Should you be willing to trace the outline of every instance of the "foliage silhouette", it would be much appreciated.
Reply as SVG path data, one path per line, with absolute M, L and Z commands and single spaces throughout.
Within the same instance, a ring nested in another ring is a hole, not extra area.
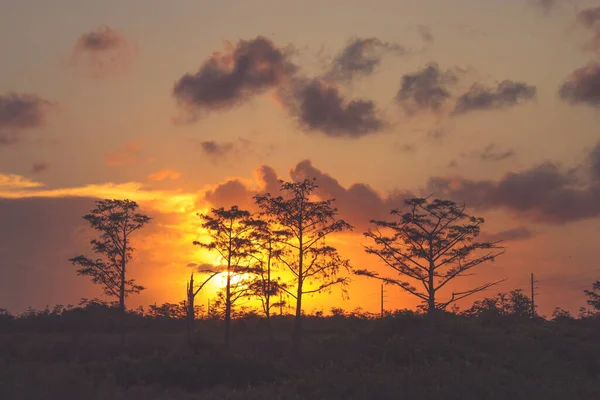
M 399 218 L 399 221 L 370 221 L 375 226 L 363 235 L 374 241 L 373 245 L 365 246 L 365 251 L 378 257 L 387 266 L 398 274 L 398 278 L 383 276 L 377 272 L 364 269 L 355 271 L 356 274 L 381 280 L 385 283 L 395 285 L 423 301 L 429 315 L 433 315 L 439 310 L 444 310 L 457 301 L 482 291 L 502 281 L 491 282 L 465 291 L 453 291 L 449 300 L 439 301 L 438 292 L 456 278 L 469 274 L 472 269 L 487 261 L 492 261 L 503 253 L 503 248 L 496 243 L 472 241 L 480 234 L 480 227 L 485 220 L 465 214 L 465 207 L 448 200 L 429 200 L 425 198 L 415 198 L 404 201 L 408 209 L 405 213 L 397 209 L 391 211 L 391 215 Z M 421 285 L 422 289 L 412 284 L 416 281 Z M 483 255 L 477 254 L 481 250 L 485 251 Z
M 595 282 L 594 282 L 592 286 L 592 290 L 585 290 L 584 292 L 586 296 L 588 296 L 587 304 L 593 307 L 595 310 L 600 311 L 600 280 Z
M 286 250 L 282 244 L 289 238 L 287 232 L 274 229 L 274 224 L 270 221 L 264 218 L 254 218 L 253 225 L 254 228 L 250 236 L 253 243 L 256 249 L 252 256 L 255 261 L 252 267 L 253 276 L 248 284 L 249 296 L 259 299 L 261 307 L 266 319 L 267 327 L 267 333 L 270 340 L 273 339 L 271 324 L 271 310 L 275 307 L 283 307 L 285 302 L 280 295 L 287 289 L 287 284 L 283 282 L 280 276 L 275 276 L 275 273 L 278 268 L 278 262 L 284 255 Z
M 232 308 L 237 300 L 248 295 L 247 277 L 252 271 L 250 266 L 251 256 L 255 251 L 250 237 L 253 227 L 251 216 L 248 211 L 239 209 L 236 205 L 228 209 L 222 208 L 213 208 L 209 214 L 197 214 L 203 221 L 202 226 L 208 233 L 210 238 L 209 242 L 194 241 L 194 244 L 206 249 L 217 253 L 221 258 L 226 279 L 224 296 L 225 308 L 225 321 L 224 342 L 227 349 L 230 344 L 230 332 Z
M 103 258 L 92 259 L 82 255 L 69 259 L 73 264 L 79 266 L 77 270 L 78 275 L 89 276 L 95 284 L 102 285 L 105 295 L 118 298 L 122 322 L 121 344 L 124 342 L 124 332 L 125 298 L 129 295 L 138 293 L 145 288 L 136 284 L 134 279 L 127 279 L 126 269 L 134 250 L 131 244 L 130 235 L 150 222 L 150 217 L 137 212 L 138 206 L 136 202 L 128 200 L 113 200 L 107 199 L 95 202 L 97 207 L 83 217 L 88 221 L 93 229 L 101 233 L 99 239 L 93 239 L 91 243 L 93 251 Z
M 314 200 L 318 186 L 314 180 L 306 179 L 300 182 L 287 182 L 279 180 L 280 190 L 284 195 L 274 197 L 270 193 L 254 196 L 255 200 L 262 211 L 279 228 L 273 233 L 286 238 L 282 243 L 287 251 L 282 252 L 279 259 L 293 275 L 296 291 L 281 287 L 282 289 L 296 300 L 295 323 L 292 337 L 294 354 L 299 355 L 302 333 L 302 295 L 321 292 L 337 285 L 346 286 L 349 278 L 338 276 L 341 271 L 351 269 L 349 261 L 339 255 L 336 248 L 326 244 L 326 239 L 330 234 L 351 230 L 352 226 L 343 220 L 339 219 L 337 209 L 332 206 L 334 199 L 322 200 Z

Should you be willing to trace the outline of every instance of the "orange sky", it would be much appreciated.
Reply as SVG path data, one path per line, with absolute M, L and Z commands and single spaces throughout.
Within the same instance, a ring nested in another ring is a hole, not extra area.
M 262 0 L 247 3 L 179 1 L 176 6 L 160 0 L 103 1 L 101 5 L 67 0 L 53 2 L 0 2 L 0 47 L 4 49 L 0 76 L 0 307 L 18 311 L 57 303 L 72 303 L 100 292 L 84 278 L 76 276 L 68 258 L 88 250 L 89 233 L 81 217 L 100 198 L 131 198 L 155 220 L 138 234 L 132 272 L 148 290 L 131 300 L 132 305 L 182 300 L 190 262 L 205 262 L 206 257 L 190 243 L 200 235 L 196 214 L 217 205 L 251 207 L 251 194 L 271 188 L 276 177 L 288 179 L 316 176 L 325 197 L 336 197 L 342 216 L 356 226 L 355 232 L 335 238 L 341 252 L 358 268 L 379 268 L 376 260 L 363 254 L 363 234 L 369 219 L 383 216 L 408 193 L 440 196 L 462 201 L 487 221 L 483 229 L 488 238 L 506 239 L 507 254 L 456 285 L 468 285 L 507 277 L 507 281 L 489 293 L 527 286 L 530 272 L 537 274 L 540 310 L 548 316 L 556 305 L 575 310 L 586 303 L 581 291 L 599 277 L 597 235 L 600 212 L 600 153 L 598 132 L 600 97 L 600 18 L 592 1 L 539 2 L 535 0 L 485 1 L 480 0 L 281 2 Z M 379 311 L 379 283 L 355 277 L 346 300 L 337 292 L 307 299 L 306 311 L 337 306 Z M 415 301 L 395 288 L 387 288 L 388 308 L 414 307 Z

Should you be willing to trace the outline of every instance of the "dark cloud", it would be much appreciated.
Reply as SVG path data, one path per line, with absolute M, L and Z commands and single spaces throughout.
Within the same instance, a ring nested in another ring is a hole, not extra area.
M 22 132 L 31 129 L 39 127 L 43 125 L 45 121 L 47 110 L 51 105 L 51 103 L 35 95 L 29 94 L 24 94 L 10 93 L 6 95 L 0 95 L 0 146 L 14 144 L 20 140 Z
M 290 52 L 279 48 L 270 40 L 261 36 L 251 40 L 239 40 L 231 49 L 224 52 L 216 52 L 204 62 L 195 74 L 186 74 L 175 83 L 173 90 L 173 95 L 180 105 L 194 113 L 213 110 L 226 109 L 233 107 L 270 88 L 274 88 L 291 79 L 297 71 L 297 67 L 289 60 Z
M 408 52 L 405 48 L 397 44 L 385 42 L 375 37 L 369 38 L 352 38 L 345 47 L 334 59 L 330 71 L 325 74 L 324 79 L 331 80 L 348 81 L 360 75 L 371 75 L 381 63 L 383 56 L 388 53 L 399 55 L 403 55 Z
M 458 98 L 454 109 L 453 114 L 462 114 L 473 111 L 484 110 L 505 109 L 526 101 L 536 98 L 537 92 L 537 88 L 522 82 L 516 82 L 508 80 L 504 80 L 498 84 L 496 88 L 490 88 L 480 84 L 475 84 L 465 93 Z
M 434 38 L 429 26 L 423 25 L 419 25 L 418 28 L 419 33 L 421 37 L 426 44 L 430 44 L 434 42 Z
M 138 54 L 138 48 L 127 40 L 127 39 L 122 33 L 107 26 L 102 26 L 93 31 L 85 33 L 79 38 L 72 51 L 70 65 L 74 67 L 78 67 L 84 74 L 99 78 L 105 77 L 117 73 L 127 72 L 132 65 L 133 60 Z
M 88 280 L 78 277 L 68 259 L 89 249 L 88 239 L 84 232 L 87 223 L 80 217 L 94 207 L 94 199 L 72 198 L 53 199 L 43 198 L 10 200 L 0 198 L 0 257 L 2 264 L 0 271 L 0 305 L 12 311 L 19 311 L 28 306 L 40 308 L 48 304 L 66 303 L 76 304 L 81 297 L 90 297 L 90 293 L 99 293 Z
M 529 0 L 529 2 L 532 6 L 541 10 L 544 12 L 548 12 L 557 6 L 559 2 L 559 0 Z
M 584 46 L 584 50 L 600 53 L 600 7 L 585 9 L 578 13 L 577 20 L 580 24 L 589 29 L 593 31 L 593 35 L 589 42 Z
M 488 144 L 479 155 L 479 158 L 483 161 L 501 161 L 515 156 L 515 152 L 511 149 L 503 150 L 498 149 L 495 144 Z
M 213 189 L 206 192 L 205 196 L 205 200 L 209 202 L 216 207 L 223 207 L 228 208 L 237 205 L 241 208 L 247 209 L 251 206 L 252 202 L 251 198 L 255 193 L 244 184 L 241 180 L 233 179 L 220 184 Z
M 379 113 L 374 102 L 370 100 L 356 99 L 348 101 L 342 95 L 337 87 L 317 79 L 306 82 L 297 82 L 291 93 L 282 93 L 282 100 L 284 105 L 293 116 L 297 118 L 301 127 L 308 131 L 319 131 L 330 137 L 358 138 L 381 131 L 386 125 Z
M 347 188 L 343 187 L 336 179 L 314 167 L 309 160 L 304 160 L 296 165 L 290 172 L 291 179 L 298 181 L 307 178 L 316 178 L 319 196 L 324 199 L 335 198 L 334 206 L 338 208 L 341 217 L 353 225 L 359 231 L 367 230 L 370 219 L 384 219 L 388 217 L 391 209 L 403 207 L 405 199 L 415 196 L 409 192 L 397 191 L 384 196 L 378 193 L 367 184 L 359 183 L 352 184 Z
M 194 269 L 195 272 L 199 272 L 203 273 L 208 272 L 218 272 L 226 270 L 226 266 L 222 265 L 217 265 L 205 263 L 188 263 L 186 266 L 190 268 Z
M 120 46 L 124 40 L 123 36 L 119 33 L 107 26 L 102 26 L 95 31 L 86 33 L 81 36 L 78 42 L 79 49 L 95 52 L 101 52 L 116 48 Z
M 594 28 L 600 20 L 600 6 L 593 8 L 585 9 L 579 12 L 577 16 L 577 20 L 584 26 L 588 28 Z
M 223 158 L 229 155 L 234 149 L 234 144 L 229 142 L 219 143 L 212 141 L 201 141 L 200 146 L 204 154 L 211 157 Z
M 457 201 L 466 202 L 468 206 L 480 209 L 507 209 L 533 221 L 552 223 L 565 223 L 600 216 L 600 179 L 598 179 L 598 150 L 597 146 L 589 155 L 587 164 L 590 168 L 587 174 L 591 179 L 581 180 L 575 170 L 564 170 L 554 163 L 547 162 L 519 172 L 508 173 L 498 181 L 486 180 L 473 180 L 462 178 L 435 177 L 429 180 L 426 190 L 438 197 L 447 197 Z
M 218 185 L 206 192 L 204 199 L 210 203 L 215 207 L 230 207 L 237 204 L 239 207 L 253 211 L 257 211 L 254 201 L 252 197 L 257 194 L 269 192 L 276 195 L 279 189 L 277 174 L 272 167 L 264 165 L 259 167 L 254 171 L 258 187 L 254 188 L 249 187 L 239 179 L 232 179 Z
M 309 160 L 304 160 L 296 165 L 290 172 L 290 178 L 294 181 L 315 178 L 319 187 L 317 193 L 319 197 L 324 199 L 335 198 L 334 206 L 338 208 L 341 217 L 351 223 L 359 232 L 368 228 L 370 219 L 383 219 L 388 217 L 391 209 L 402 207 L 405 199 L 415 197 L 411 193 L 403 191 L 396 191 L 384 196 L 378 193 L 367 184 L 357 183 L 353 184 L 347 188 L 341 185 L 336 179 L 314 167 Z M 229 180 L 208 191 L 204 198 L 215 207 L 228 207 L 235 205 L 253 211 L 258 211 L 251 197 L 259 193 L 270 193 L 276 196 L 280 194 L 280 187 L 276 173 L 271 167 L 263 165 L 255 170 L 257 188 L 250 187 L 239 179 Z
M 37 163 L 34 163 L 32 166 L 32 172 L 38 174 L 36 173 L 41 173 L 46 171 L 47 169 L 48 171 L 49 165 L 46 163 L 41 162 Z
M 408 113 L 412 113 L 422 110 L 438 111 L 451 94 L 447 86 L 455 83 L 459 80 L 456 72 L 449 70 L 445 72 L 441 71 L 437 63 L 431 63 L 421 70 L 411 74 L 407 74 L 403 76 L 401 86 L 395 98 L 397 102 L 403 106 Z
M 588 161 L 589 169 L 591 174 L 592 180 L 596 181 L 600 181 L 600 143 L 597 143 L 591 150 L 589 154 Z
M 514 241 L 521 241 L 529 239 L 535 236 L 534 232 L 529 229 L 525 227 L 518 227 L 499 232 L 492 233 L 488 233 L 484 232 L 480 235 L 479 240 L 489 242 L 494 242 L 501 241 L 505 242 Z
M 593 106 L 600 106 L 600 64 L 592 62 L 586 66 L 578 69 L 573 72 L 559 88 L 559 95 L 562 100 L 572 104 L 587 104 Z

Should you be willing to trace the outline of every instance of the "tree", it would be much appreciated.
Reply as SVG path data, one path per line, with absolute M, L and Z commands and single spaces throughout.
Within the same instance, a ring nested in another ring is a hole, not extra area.
M 585 295 L 588 296 L 587 304 L 593 307 L 595 310 L 600 311 L 600 281 L 597 281 L 593 283 L 592 290 L 584 290 Z
M 253 266 L 253 278 L 248 286 L 249 290 L 249 295 L 260 300 L 262 309 L 266 319 L 269 340 L 273 339 L 271 324 L 271 309 L 274 307 L 279 307 L 285 304 L 283 300 L 273 301 L 273 299 L 280 295 L 287 286 L 279 276 L 275 277 L 274 272 L 278 260 L 283 257 L 284 251 L 282 245 L 288 237 L 285 232 L 274 230 L 272 226 L 272 222 L 264 219 L 254 219 L 254 228 L 251 234 L 251 239 L 256 248 L 253 258 L 256 260 Z
M 356 271 L 357 274 L 379 279 L 385 283 L 398 286 L 405 291 L 422 300 L 429 316 L 460 300 L 502 282 L 490 282 L 466 291 L 453 291 L 449 299 L 443 301 L 439 301 L 439 291 L 456 278 L 469 274 L 472 269 L 487 261 L 492 261 L 505 251 L 496 243 L 473 241 L 479 235 L 484 219 L 471 216 L 465 213 L 465 207 L 448 200 L 434 200 L 430 202 L 424 198 L 415 198 L 404 201 L 409 211 L 392 210 L 391 215 L 399 218 L 399 221 L 370 221 L 375 226 L 363 234 L 373 241 L 373 245 L 365 246 L 365 251 L 378 257 L 388 267 L 397 273 L 399 277 L 383 276 L 376 272 L 363 269 Z M 422 288 L 415 287 L 414 282 L 419 283 Z
M 195 298 L 205 285 L 213 278 L 222 271 L 211 271 L 206 269 L 202 269 L 198 272 L 205 273 L 209 273 L 208 277 L 198 286 L 196 287 L 194 283 L 194 273 L 192 272 L 189 282 L 187 282 L 187 310 L 186 314 L 188 325 L 187 323 L 188 337 L 188 343 L 190 346 L 193 345 L 192 340 L 192 335 L 196 314 Z
M 147 216 L 138 212 L 138 203 L 128 200 L 113 200 L 107 199 L 96 202 L 96 207 L 89 213 L 82 217 L 89 222 L 92 228 L 100 233 L 100 238 L 91 240 L 92 250 L 101 258 L 92 259 L 82 255 L 69 259 L 73 264 L 80 266 L 77 270 L 78 275 L 88 276 L 92 278 L 93 283 L 101 285 L 105 294 L 118 299 L 121 318 L 121 344 L 123 344 L 125 331 L 124 323 L 126 307 L 125 298 L 131 294 L 137 294 L 145 288 L 136 284 L 134 279 L 127 279 L 127 264 L 131 259 L 134 250 L 130 239 L 131 234 L 140 229 L 152 220 Z
M 225 347 L 229 348 L 230 340 L 231 310 L 236 301 L 248 294 L 248 289 L 246 284 L 247 276 L 251 271 L 249 264 L 250 258 L 254 251 L 250 237 L 250 233 L 253 227 L 251 216 L 248 211 L 239 209 L 236 205 L 228 209 L 220 208 L 211 210 L 210 214 L 197 214 L 203 221 L 202 226 L 208 233 L 211 240 L 207 243 L 194 240 L 194 244 L 211 251 L 217 252 L 224 264 L 224 271 L 226 279 L 224 298 L 225 304 Z
M 477 316 L 498 317 L 496 316 L 513 317 L 523 319 L 527 319 L 531 318 L 531 314 L 532 304 L 531 299 L 524 294 L 522 289 L 515 289 L 508 293 L 499 293 L 494 297 L 476 301 L 474 303 L 470 309 L 464 311 L 463 314 L 469 316 Z
M 296 355 L 299 351 L 302 333 L 302 295 L 322 292 L 336 285 L 346 285 L 349 278 L 337 276 L 342 269 L 350 270 L 350 262 L 339 255 L 336 248 L 326 244 L 326 237 L 333 233 L 351 230 L 352 226 L 341 219 L 337 219 L 338 212 L 332 205 L 334 199 L 319 201 L 311 199 L 316 193 L 318 187 L 314 180 L 306 179 L 300 182 L 285 182 L 280 180 L 280 190 L 286 195 L 274 197 L 270 193 L 255 196 L 255 201 L 265 215 L 271 218 L 277 227 L 276 233 L 288 238 L 281 244 L 289 251 L 281 253 L 279 259 L 293 275 L 296 291 L 286 288 L 281 288 L 296 300 L 296 309 L 293 336 L 293 348 Z

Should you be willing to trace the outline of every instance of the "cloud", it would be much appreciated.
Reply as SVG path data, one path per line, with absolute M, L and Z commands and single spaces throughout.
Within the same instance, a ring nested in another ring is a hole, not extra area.
M 434 42 L 434 38 L 432 33 L 430 27 L 425 25 L 419 25 L 418 28 L 419 33 L 424 42 L 428 45 L 433 43 Z
M 404 107 L 405 111 L 410 114 L 423 110 L 438 111 L 447 99 L 452 96 L 447 86 L 455 83 L 459 80 L 456 72 L 449 70 L 445 72 L 441 71 L 437 63 L 430 63 L 421 70 L 411 74 L 407 74 L 402 77 L 401 87 L 396 95 L 395 100 Z
M 381 131 L 386 125 L 373 101 L 360 99 L 346 100 L 335 85 L 316 79 L 297 83 L 291 93 L 282 93 L 282 101 L 292 116 L 297 119 L 301 128 L 307 131 L 318 131 L 330 137 L 343 138 L 358 138 Z
M 491 110 L 504 109 L 515 106 L 521 102 L 525 102 L 536 98 L 537 94 L 537 88 L 522 82 L 516 82 L 508 80 L 504 80 L 498 84 L 496 88 L 490 88 L 480 84 L 475 84 L 465 93 L 458 98 L 454 109 L 453 114 L 457 115 L 479 110 Z
M 586 162 L 588 169 L 583 172 L 576 169 L 565 170 L 554 163 L 546 162 L 522 171 L 507 173 L 499 181 L 487 180 L 472 180 L 460 177 L 432 177 L 427 184 L 427 191 L 438 197 L 446 197 L 462 202 L 466 202 L 468 206 L 481 210 L 496 209 L 506 209 L 532 221 L 559 224 L 581 220 L 600 216 L 600 181 L 597 169 L 599 152 L 597 146 L 589 154 Z M 586 179 L 579 178 L 581 172 L 585 173 Z
M 204 154 L 214 159 L 221 159 L 227 157 L 234 149 L 234 143 L 229 142 L 219 143 L 212 141 L 201 141 L 200 146 Z
M 494 233 L 490 233 L 482 232 L 479 238 L 480 241 L 491 242 L 504 241 L 502 242 L 517 241 L 521 241 L 526 240 L 531 238 L 535 235 L 533 231 L 525 227 L 516 227 L 518 228 L 513 228 L 499 232 Z
M 135 58 L 137 57 L 139 50 L 136 46 L 129 42 L 122 33 L 107 26 L 101 26 L 90 32 L 84 33 L 78 40 L 71 53 L 70 66 L 77 68 L 80 72 L 93 77 L 100 78 L 129 71 Z
M 211 188 L 205 192 L 204 200 L 209 202 L 215 207 L 230 207 L 234 205 L 253 211 L 257 211 L 253 198 L 256 194 L 263 193 L 270 193 L 277 196 L 280 187 L 276 171 L 271 167 L 263 164 L 254 170 L 255 184 L 253 185 L 238 178 L 232 178 Z
M 0 199 L 0 252 L 2 259 L 2 268 L 0 268 L 0 303 L 9 310 L 20 311 L 29 306 L 40 308 L 47 304 L 62 304 L 73 303 L 82 297 L 89 297 L 90 293 L 97 293 L 90 282 L 77 277 L 75 270 L 67 260 L 90 247 L 80 229 L 87 223 L 80 217 L 93 208 L 93 200 L 88 198 L 72 199 Z
M 206 263 L 195 263 L 191 262 L 193 263 L 188 263 L 186 266 L 195 270 L 193 271 L 200 272 L 213 272 L 226 271 L 227 267 L 224 265 L 218 265 Z
M 323 199 L 335 198 L 334 207 L 339 209 L 340 217 L 351 223 L 359 231 L 366 230 L 369 226 L 369 219 L 384 219 L 388 217 L 391 209 L 402 207 L 406 198 L 415 197 L 412 193 L 405 191 L 395 191 L 385 195 L 379 193 L 366 184 L 360 183 L 353 184 L 346 188 L 340 184 L 338 180 L 314 167 L 309 159 L 298 163 L 289 173 L 291 180 L 298 181 L 308 178 L 315 178 L 318 185 L 317 195 Z M 229 207 L 233 205 L 252 211 L 258 211 L 252 198 L 256 194 L 268 192 L 275 196 L 280 195 L 277 174 L 273 168 L 263 165 L 255 170 L 255 183 L 244 181 L 238 178 L 232 178 L 207 190 L 204 200 L 209 202 L 215 207 Z
M 496 145 L 492 143 L 492 144 L 487 145 L 479 155 L 479 158 L 483 161 L 501 161 L 515 156 L 515 153 L 513 149 L 499 150 Z
M 362 231 L 368 228 L 370 219 L 387 219 L 391 209 L 403 207 L 405 199 L 415 196 L 407 191 L 395 191 L 385 196 L 377 192 L 367 184 L 355 183 L 346 188 L 341 185 L 336 179 L 314 167 L 309 160 L 304 160 L 296 165 L 290 172 L 291 179 L 298 181 L 307 178 L 315 178 L 318 185 L 318 195 L 323 199 L 335 198 L 334 207 L 338 208 L 341 217 L 352 224 L 357 230 Z
M 173 169 L 169 168 L 165 168 L 158 171 L 149 175 L 148 174 L 148 179 L 152 181 L 161 181 L 166 179 L 171 180 L 175 180 L 180 178 L 181 174 L 181 173 Z
M 414 143 L 404 144 L 394 143 L 394 148 L 400 152 L 405 153 L 412 153 L 416 152 L 417 148 L 415 144 Z
M 439 141 L 443 139 L 443 138 L 447 136 L 447 132 L 445 129 L 441 128 L 433 128 L 427 132 L 426 137 L 429 139 Z
M 528 0 L 529 4 L 534 7 L 544 12 L 548 12 L 557 6 L 558 6 L 559 0 Z
M 13 144 L 19 141 L 23 132 L 31 129 L 40 127 L 44 125 L 48 108 L 53 104 L 33 94 L 24 94 L 10 93 L 5 95 L 0 95 L 0 146 Z
M 585 104 L 593 106 L 600 106 L 600 64 L 591 61 L 589 64 L 574 71 L 559 88 L 559 95 L 561 99 L 571 104 Z
M 105 157 L 105 161 L 108 165 L 113 166 L 121 166 L 134 164 L 138 162 L 140 157 L 141 143 L 135 140 L 125 144 L 122 148 L 108 153 Z
M 204 62 L 196 73 L 183 75 L 175 84 L 172 93 L 179 105 L 196 117 L 203 112 L 232 108 L 269 89 L 274 88 L 291 79 L 298 69 L 290 60 L 290 51 L 278 48 L 272 41 L 262 36 L 249 40 L 240 40 L 234 45 L 230 43 L 224 52 L 216 52 Z
M 584 50 L 596 52 L 600 52 L 600 6 L 598 7 L 585 9 L 579 12 L 577 16 L 577 21 L 583 26 L 593 31 L 593 36 L 591 40 L 584 46 Z
M 600 181 L 600 141 L 592 148 L 589 154 L 588 161 L 588 167 L 590 171 L 592 180 L 595 181 Z
M 22 176 L 13 174 L 4 174 L 0 173 L 0 190 L 11 189 L 21 189 L 38 188 L 43 186 L 43 184 Z
M 36 174 L 44 172 L 48 170 L 49 169 L 49 165 L 47 163 L 39 162 L 33 164 L 32 167 L 31 171 Z
M 323 77 L 327 81 L 349 81 L 359 76 L 371 75 L 381 63 L 383 56 L 389 53 L 399 55 L 404 55 L 408 52 L 405 48 L 397 44 L 382 41 L 376 37 L 364 38 L 357 38 L 355 37 L 349 40 L 347 44 L 339 54 L 334 57 L 331 68 Z

